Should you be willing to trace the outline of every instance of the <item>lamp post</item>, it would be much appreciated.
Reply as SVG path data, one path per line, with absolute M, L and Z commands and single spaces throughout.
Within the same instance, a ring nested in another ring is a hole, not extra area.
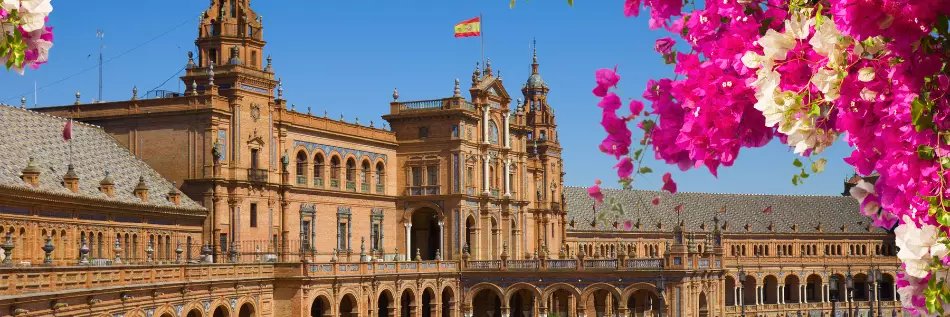
M 871 285 L 868 290 L 869 296 L 869 311 L 870 311 L 869 315 L 873 317 L 874 313 L 874 302 L 877 302 L 878 307 L 877 314 L 878 317 L 881 317 L 881 313 L 880 308 L 881 304 L 879 298 L 879 292 L 881 287 L 882 279 L 881 271 L 878 269 L 872 269 L 868 271 L 868 280 Z M 871 287 L 873 287 L 873 294 L 872 296 Z
M 853 317 L 851 302 L 853 301 L 853 297 L 854 281 L 853 276 L 849 267 L 846 277 L 846 297 L 848 304 L 848 317 Z
M 744 289 L 744 285 L 747 279 L 744 271 L 740 265 L 738 273 L 739 274 L 740 288 L 739 286 L 740 291 L 739 295 L 740 301 L 741 317 L 745 317 L 745 306 Z
M 837 317 L 836 312 L 837 301 L 838 293 L 838 279 L 836 275 L 832 275 L 830 278 L 829 293 L 829 299 L 832 304 L 832 317 Z

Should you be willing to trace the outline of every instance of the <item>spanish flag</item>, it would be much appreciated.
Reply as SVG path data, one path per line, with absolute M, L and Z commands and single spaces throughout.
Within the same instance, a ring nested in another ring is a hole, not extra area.
M 454 29 L 456 38 L 477 36 L 481 36 L 481 17 L 476 17 L 456 24 Z

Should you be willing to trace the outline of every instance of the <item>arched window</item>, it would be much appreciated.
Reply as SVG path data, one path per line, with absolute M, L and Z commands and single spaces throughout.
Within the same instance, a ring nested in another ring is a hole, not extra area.
M 360 181 L 364 184 L 368 184 L 369 176 L 370 172 L 371 173 L 369 161 L 363 161 L 361 171 L 361 177 Z
M 375 179 L 377 189 L 377 193 L 381 193 L 383 190 L 385 183 L 385 171 L 384 166 L 382 162 L 378 162 L 376 166 L 376 170 Z
M 314 181 L 315 185 L 319 186 L 323 186 L 323 177 L 324 161 L 324 157 L 322 153 L 317 153 L 314 158 L 314 169 L 313 173 Z
M 346 165 L 346 181 L 349 182 L 354 182 L 355 180 L 355 172 L 356 164 L 355 162 L 352 158 L 347 160 Z
M 496 124 L 493 120 L 489 120 L 488 133 L 488 138 L 490 143 L 493 144 L 498 144 L 499 140 L 498 132 L 498 128 Z
M 296 173 L 297 181 L 298 185 L 302 185 L 306 183 L 306 172 L 307 154 L 303 151 L 299 151 L 297 155 L 296 166 Z
M 339 157 L 335 156 L 331 158 L 331 173 L 330 178 L 335 180 L 339 179 L 340 161 Z

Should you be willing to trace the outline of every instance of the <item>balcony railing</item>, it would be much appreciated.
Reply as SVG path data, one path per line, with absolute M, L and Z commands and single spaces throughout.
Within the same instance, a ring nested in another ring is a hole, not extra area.
M 470 270 L 486 270 L 515 271 L 538 270 L 542 271 L 555 270 L 573 270 L 582 271 L 589 270 L 601 272 L 606 270 L 611 271 L 656 270 L 663 270 L 665 262 L 663 258 L 640 258 L 638 259 L 628 259 L 624 261 L 617 259 L 563 259 L 507 260 L 479 260 L 463 261 L 463 269 Z
M 306 184 L 306 176 L 304 175 L 296 175 L 297 185 L 301 186 L 305 186 Z
M 416 186 L 408 188 L 408 194 L 411 196 L 436 195 L 440 195 L 440 186 L 436 185 L 432 185 L 430 186 Z
M 266 169 L 250 168 L 248 170 L 248 180 L 252 182 L 267 182 L 268 178 L 268 172 Z
M 494 197 L 499 197 L 499 193 L 501 192 L 497 189 L 491 189 L 491 196 Z
M 339 187 L 339 180 L 337 179 L 332 179 L 331 177 L 330 182 L 330 187 L 333 188 L 338 189 Z
M 323 179 L 318 177 L 319 178 L 314 178 L 314 186 L 319 187 L 323 187 L 324 185 L 324 181 Z
M 348 181 L 347 183 L 346 181 L 346 190 L 349 191 L 355 192 L 356 191 L 356 187 L 355 182 Z
M 365 184 L 361 184 L 361 192 L 365 193 L 369 193 L 370 191 L 370 186 L 371 185 L 363 183 Z
M 379 194 L 384 194 L 385 192 L 385 186 L 381 184 L 377 184 L 379 185 L 376 185 L 376 193 Z

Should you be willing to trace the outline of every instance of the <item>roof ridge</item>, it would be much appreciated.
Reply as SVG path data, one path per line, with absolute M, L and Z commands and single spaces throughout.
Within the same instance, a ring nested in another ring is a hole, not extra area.
M 35 116 L 42 115 L 50 118 L 62 120 L 64 121 L 69 120 L 73 120 L 74 125 L 75 124 L 88 126 L 96 129 L 104 130 L 104 128 L 100 126 L 80 121 L 78 121 L 73 118 L 67 118 L 53 115 L 43 112 L 39 112 L 32 110 L 29 108 L 20 108 L 13 105 L 7 105 L 8 107 L 18 111 L 23 111 Z
M 739 193 L 717 192 L 703 192 L 679 191 L 675 194 L 670 195 L 675 196 L 678 194 L 695 194 L 718 195 L 748 196 L 758 196 L 781 197 L 817 197 L 840 198 L 847 198 L 846 196 L 834 195 L 819 195 L 797 194 L 774 194 L 752 193 Z M 663 193 L 663 191 L 657 190 L 633 189 L 625 189 L 606 187 L 601 187 L 601 192 L 608 191 L 619 192 L 630 191 L 634 191 L 656 193 Z M 565 186 L 565 188 L 570 188 L 587 189 L 587 187 L 581 186 Z

